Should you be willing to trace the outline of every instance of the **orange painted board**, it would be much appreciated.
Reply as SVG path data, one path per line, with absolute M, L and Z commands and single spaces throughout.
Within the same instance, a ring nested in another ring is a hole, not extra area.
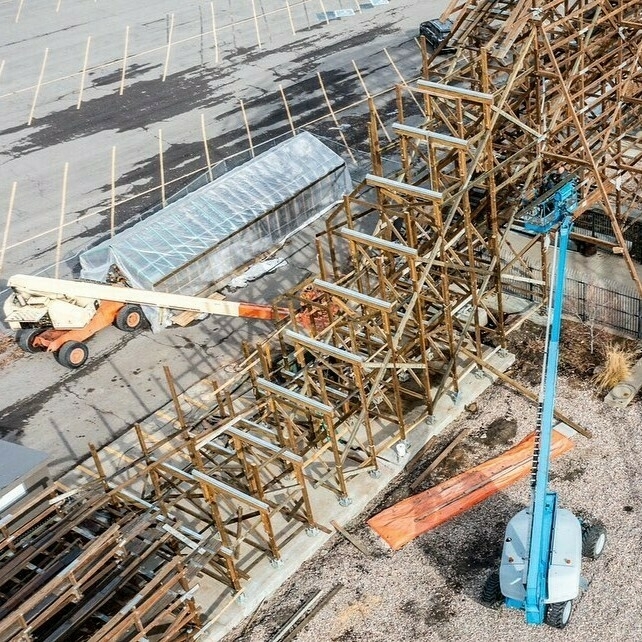
M 393 550 L 398 550 L 415 538 L 449 520 L 476 505 L 495 493 L 509 486 L 529 474 L 531 470 L 534 441 L 533 432 L 515 446 L 504 453 L 427 490 L 403 500 L 372 517 L 368 522 L 369 526 L 383 538 Z M 550 456 L 557 457 L 573 448 L 573 441 L 554 430 Z

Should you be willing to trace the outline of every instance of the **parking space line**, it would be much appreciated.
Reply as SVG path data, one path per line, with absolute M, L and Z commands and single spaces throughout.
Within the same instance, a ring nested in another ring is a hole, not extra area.
M 380 126 L 383 130 L 388 141 L 392 143 L 392 139 L 387 130 L 380 116 L 373 99 L 367 87 L 360 71 L 354 59 L 352 61 L 353 65 L 358 78 L 362 86 L 367 98 L 370 99 L 378 122 Z
M 115 234 L 115 217 L 116 195 L 115 191 L 116 179 L 116 148 L 115 144 L 112 148 L 111 159 L 111 182 L 110 215 L 110 234 L 113 238 Z
M 19 4 L 15 18 L 14 22 L 18 24 L 19 20 L 24 2 L 24 0 L 20 0 Z
M 293 136 L 297 135 L 296 133 L 289 106 L 286 96 L 284 92 L 282 84 L 279 84 L 279 88 L 285 108 L 288 120 Z
M 12 214 L 15 200 L 15 196 L 17 188 L 17 181 L 13 181 L 10 194 L 6 223 L 5 221 L 5 227 L 3 235 L 2 246 L 0 250 L 0 272 L 3 266 L 5 253 L 7 245 Z
M 255 0 L 251 0 L 252 9 L 253 13 L 253 17 L 255 28 L 258 47 L 260 51 L 262 49 L 258 19 L 256 9 Z
M 123 96 L 126 71 L 128 53 L 129 33 L 130 28 L 128 24 L 126 27 L 125 38 L 124 50 L 122 68 L 121 82 L 120 84 L 119 95 Z
M 351 157 L 352 161 L 356 163 L 356 160 L 346 140 L 338 120 L 329 100 L 322 78 L 320 72 L 317 72 L 317 74 L 321 89 L 323 93 L 328 110 L 337 128 L 348 153 Z
M 324 6 L 323 0 L 319 0 L 322 12 L 325 17 L 326 25 L 329 25 L 330 21 L 329 20 L 328 14 Z
M 88 36 L 86 46 L 83 67 L 81 75 L 79 94 L 76 108 L 80 109 L 83 94 L 87 68 L 90 46 L 91 40 L 91 36 Z
M 46 48 L 44 54 L 39 77 L 35 90 L 31 109 L 27 125 L 31 125 L 33 119 L 37 101 L 38 96 L 44 75 L 48 54 L 48 48 Z
M 62 1 L 63 0 L 57 0 L 56 13 L 58 13 L 60 9 Z
M 217 31 L 216 26 L 215 15 L 214 4 L 213 0 L 210 3 L 212 23 L 212 31 L 214 40 L 215 54 L 215 63 L 219 63 L 220 59 L 219 58 L 219 49 Z
M 403 85 L 408 88 L 408 84 L 403 76 L 386 48 L 383 49 L 383 50 L 389 61 L 391 65 L 401 80 Z M 423 117 L 426 117 L 426 114 L 422 106 L 419 101 L 415 98 L 414 92 L 410 91 L 409 93 L 416 105 L 420 111 Z
M 161 190 L 161 201 L 164 208 L 166 205 L 166 199 L 165 178 L 162 143 L 163 145 L 162 136 L 162 130 L 160 127 L 158 131 L 159 147 L 159 158 L 160 168 Z
M 162 82 L 165 82 L 167 75 L 171 49 L 173 32 L 174 26 L 175 15 L 173 12 L 171 15 L 169 28 L 167 38 L 167 47 L 163 74 L 162 78 Z
M 205 121 L 205 117 L 203 112 L 201 112 L 201 124 L 202 136 L 204 147 L 207 166 L 208 176 L 210 183 L 213 179 L 213 176 L 210 155 L 208 145 L 208 141 L 206 131 Z
M 289 20 L 293 36 L 294 35 L 296 35 L 296 32 L 294 24 L 290 5 L 289 0 L 285 0 L 287 13 L 288 13 Z
M 59 276 L 60 260 L 65 216 L 67 189 L 69 163 L 65 162 L 63 177 L 61 205 L 56 252 L 55 267 L 55 278 L 58 280 Z
M 255 153 L 251 133 L 243 101 L 242 99 L 239 99 L 240 104 L 243 118 L 248 139 L 250 148 L 251 155 L 254 159 Z

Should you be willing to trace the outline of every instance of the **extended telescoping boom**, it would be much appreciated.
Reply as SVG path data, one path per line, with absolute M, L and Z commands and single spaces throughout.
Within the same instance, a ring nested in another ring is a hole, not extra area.
M 569 239 L 573 221 L 572 213 L 577 208 L 577 178 L 567 175 L 559 178 L 543 195 L 530 204 L 524 226 L 527 231 L 546 234 L 558 228 L 556 250 L 552 268 L 554 283 L 549 303 L 544 362 L 531 479 L 531 504 L 510 519 L 506 529 L 499 573 L 490 574 L 485 584 L 482 597 L 484 602 L 493 603 L 502 599 L 508 607 L 524 610 L 527 624 L 540 624 L 545 622 L 557 628 L 564 628 L 570 619 L 573 601 L 585 584 L 581 576 L 581 556 L 596 558 L 602 553 L 606 539 L 604 528 L 598 524 L 592 525 L 580 520 L 571 511 L 558 507 L 557 494 L 549 490 L 549 472 L 562 316 L 563 296 Z
M 227 301 L 138 289 L 124 286 L 84 281 L 56 279 L 27 275 L 14 275 L 7 281 L 13 292 L 4 304 L 5 321 L 15 330 L 18 343 L 22 349 L 28 352 L 46 351 L 53 352 L 59 362 L 66 367 L 77 368 L 84 364 L 89 356 L 85 341 L 102 329 L 112 324 L 124 331 L 134 331 L 144 326 L 146 321 L 141 305 L 172 310 L 192 311 L 196 313 L 270 320 L 280 320 L 290 315 L 287 309 L 252 303 Z

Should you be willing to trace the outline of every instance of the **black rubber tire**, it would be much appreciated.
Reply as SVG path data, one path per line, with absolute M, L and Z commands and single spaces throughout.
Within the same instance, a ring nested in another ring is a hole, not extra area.
M 133 332 L 143 327 L 146 323 L 146 319 L 140 306 L 133 304 L 125 304 L 118 312 L 114 321 L 114 325 L 120 330 L 126 332 Z
M 552 627 L 559 629 L 562 629 L 566 627 L 570 620 L 572 611 L 572 601 L 570 600 L 564 602 L 549 604 L 547 607 L 545 619 L 546 623 Z
M 582 530 L 582 555 L 587 558 L 592 559 L 597 559 L 603 552 L 606 542 L 606 530 L 602 525 L 596 524 Z
M 28 329 L 21 329 L 16 332 L 16 341 L 19 347 L 24 351 L 28 353 L 35 353 L 41 351 L 42 348 L 34 346 L 33 342 L 36 337 L 44 331 L 42 328 L 30 328 Z
M 482 589 L 481 598 L 482 603 L 488 606 L 496 606 L 502 601 L 503 597 L 501 592 L 499 574 L 497 571 L 493 571 L 487 578 Z
M 81 342 L 73 341 L 68 341 L 61 346 L 59 350 L 55 353 L 55 357 L 59 364 L 70 369 L 75 369 L 79 368 L 86 363 L 89 355 L 89 351 L 87 345 Z

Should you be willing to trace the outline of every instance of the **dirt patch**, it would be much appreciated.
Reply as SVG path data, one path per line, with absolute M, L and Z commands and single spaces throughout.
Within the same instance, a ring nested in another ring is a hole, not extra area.
M 5 367 L 23 357 L 24 353 L 17 345 L 13 336 L 4 332 L 0 332 L 0 368 Z
M 605 348 L 609 345 L 618 345 L 638 359 L 642 351 L 640 344 L 635 340 L 616 336 L 600 328 L 591 328 L 590 325 L 565 319 L 563 323 L 560 345 L 558 374 L 569 377 L 573 383 L 587 382 L 592 378 L 597 368 L 605 364 Z M 518 356 L 509 374 L 518 380 L 531 385 L 538 385 L 541 380 L 546 328 L 528 321 L 520 326 L 519 330 L 508 336 L 507 349 Z

